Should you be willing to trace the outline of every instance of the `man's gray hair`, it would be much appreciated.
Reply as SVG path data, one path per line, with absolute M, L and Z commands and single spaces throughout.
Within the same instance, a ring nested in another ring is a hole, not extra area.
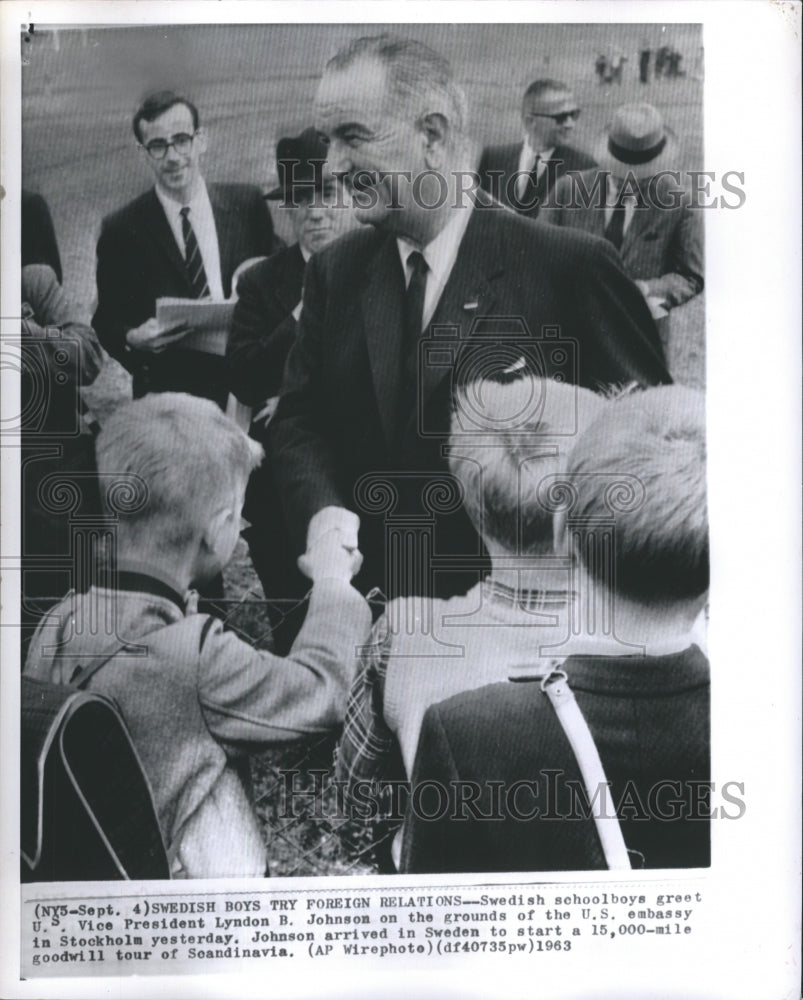
M 416 120 L 429 113 L 443 113 L 456 133 L 465 133 L 468 127 L 468 106 L 464 92 L 455 80 L 450 61 L 425 44 L 412 39 L 382 34 L 358 38 L 344 46 L 327 64 L 326 71 L 344 70 L 360 59 L 375 59 L 386 68 L 389 92 L 408 107 Z

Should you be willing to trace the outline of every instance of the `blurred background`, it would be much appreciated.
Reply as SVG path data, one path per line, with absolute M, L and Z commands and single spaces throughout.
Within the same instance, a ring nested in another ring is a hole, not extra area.
M 383 31 L 382 25 L 202 25 L 50 29 L 38 25 L 22 35 L 22 186 L 44 194 L 53 214 L 64 267 L 64 283 L 86 320 L 93 313 L 95 246 L 102 217 L 146 189 L 153 181 L 137 150 L 130 122 L 143 93 L 163 86 L 188 95 L 197 104 L 210 141 L 204 169 L 207 180 L 254 182 L 269 188 L 275 181 L 274 143 L 282 135 L 296 134 L 310 122 L 312 99 L 325 62 L 347 39 Z M 448 56 L 469 97 L 474 135 L 480 144 L 517 141 L 521 138 L 520 101 L 526 85 L 538 77 L 554 77 L 571 85 L 583 110 L 572 144 L 589 148 L 618 104 L 641 99 L 657 106 L 683 141 L 686 169 L 702 169 L 702 30 L 700 25 L 576 24 L 404 24 L 387 29 L 423 40 Z M 639 83 L 638 51 L 667 45 L 681 54 L 681 76 L 654 78 L 646 85 Z M 600 54 L 610 60 L 625 56 L 620 83 L 601 84 L 594 67 Z M 286 237 L 289 229 L 281 209 L 273 211 L 277 230 Z

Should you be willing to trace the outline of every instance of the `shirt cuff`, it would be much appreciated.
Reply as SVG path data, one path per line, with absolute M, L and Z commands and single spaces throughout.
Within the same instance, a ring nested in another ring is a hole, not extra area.
M 344 508 L 336 506 L 327 506 L 318 511 L 311 519 L 307 531 L 307 550 L 309 550 L 317 539 L 331 530 L 339 530 L 342 536 L 342 544 L 348 548 L 357 548 L 360 523 L 358 515 Z

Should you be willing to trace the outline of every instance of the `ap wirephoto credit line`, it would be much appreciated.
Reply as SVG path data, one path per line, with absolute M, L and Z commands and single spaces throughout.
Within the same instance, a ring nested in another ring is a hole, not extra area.
M 280 995 L 397 995 L 401 969 L 411 976 L 404 995 L 487 995 L 491 982 L 515 995 L 570 996 L 757 996 L 756 988 L 796 985 L 792 967 L 766 968 L 767 945 L 748 946 L 735 891 L 745 855 L 766 837 L 769 798 L 800 768 L 792 706 L 798 677 L 787 626 L 762 631 L 780 687 L 761 699 L 743 687 L 760 665 L 746 631 L 750 607 L 795 600 L 771 561 L 784 547 L 785 512 L 748 528 L 759 485 L 734 447 L 781 449 L 763 428 L 795 394 L 778 384 L 776 414 L 762 402 L 767 373 L 750 360 L 759 307 L 744 279 L 757 223 L 776 209 L 755 186 L 755 141 L 722 128 L 728 83 L 751 110 L 759 98 L 726 68 L 754 19 L 757 37 L 783 38 L 777 15 L 744 9 L 729 22 L 709 5 L 663 6 L 644 22 L 554 6 L 482 23 L 483 4 L 465 5 L 465 21 L 437 23 L 439 4 L 414 23 L 360 23 L 364 12 L 325 23 L 282 23 L 280 11 L 221 7 L 215 24 L 201 5 L 107 4 L 78 13 L 51 5 L 3 17 L 3 48 L 16 62 L 13 142 L 20 182 L 3 179 L 3 735 L 6 868 L 17 898 L 4 995 L 85 996 L 113 988 L 148 997 L 173 980 L 194 995 L 263 994 L 267 969 Z M 795 893 L 783 891 L 800 819 L 787 803 L 775 857 L 761 851 L 776 946 L 787 939 Z M 761 333 L 791 374 L 800 363 L 785 334 L 797 302 L 788 287 Z M 765 758 L 751 718 L 783 740 L 781 770 L 769 777 Z M 739 976 L 724 968 L 723 928 L 749 961 Z M 790 222 L 761 262 L 770 272 L 794 230 Z M 788 59 L 782 45 L 759 90 Z

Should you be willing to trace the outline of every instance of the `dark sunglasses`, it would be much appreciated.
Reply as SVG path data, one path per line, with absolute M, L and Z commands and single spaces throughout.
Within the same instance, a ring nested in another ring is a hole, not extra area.
M 558 125 L 562 125 L 571 120 L 575 121 L 580 117 L 581 109 L 574 109 L 554 114 L 537 113 L 531 112 L 524 117 L 530 118 L 537 117 L 550 118 Z

